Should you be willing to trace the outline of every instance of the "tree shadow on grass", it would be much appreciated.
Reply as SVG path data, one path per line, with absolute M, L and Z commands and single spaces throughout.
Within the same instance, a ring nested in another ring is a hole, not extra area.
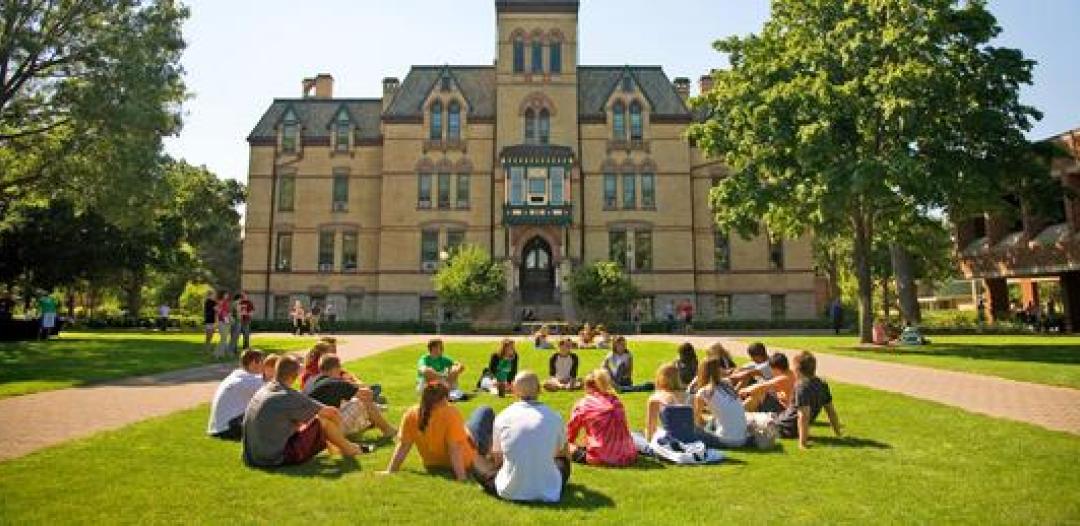
M 927 346 L 906 346 L 873 348 L 853 347 L 847 348 L 853 352 L 886 355 L 898 355 L 936 357 L 957 357 L 976 360 L 989 360 L 1074 365 L 1080 365 L 1080 348 L 1063 343 L 1053 345 L 993 345 L 937 343 Z
M 302 465 L 268 469 L 264 470 L 269 473 L 301 478 L 311 478 L 338 479 L 348 473 L 360 470 L 360 465 L 356 458 L 346 457 L 333 457 L 326 455 L 320 455 Z

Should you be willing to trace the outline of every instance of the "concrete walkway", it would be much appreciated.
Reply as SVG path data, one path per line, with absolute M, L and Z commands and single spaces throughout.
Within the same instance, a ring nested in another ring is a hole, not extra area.
M 198 406 L 210 400 L 218 382 L 235 366 L 229 363 L 99 384 L 91 387 L 65 389 L 0 400 L 0 411 L 5 417 L 0 429 L 0 460 L 19 457 L 52 445 Z M 1044 386 L 984 376 L 823 354 L 818 354 L 819 373 L 829 380 L 860 385 L 934 401 L 988 415 L 1015 420 L 1080 435 L 1080 390 Z M 343 361 L 353 360 L 405 345 L 427 341 L 429 335 L 385 336 L 344 336 L 346 342 L 338 345 Z M 744 355 L 745 343 L 724 338 L 656 336 L 639 337 L 645 341 L 691 342 L 700 349 L 720 339 L 736 354 Z M 493 336 L 444 337 L 447 341 L 495 341 Z

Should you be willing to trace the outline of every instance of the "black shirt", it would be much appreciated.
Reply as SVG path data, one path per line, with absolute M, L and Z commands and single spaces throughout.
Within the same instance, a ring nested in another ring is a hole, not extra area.
M 309 382 L 304 389 L 304 393 L 322 404 L 339 408 L 342 402 L 352 399 L 359 390 L 359 387 L 349 382 L 339 378 L 334 378 L 323 375 L 319 375 Z
M 828 384 L 819 378 L 813 377 L 808 379 L 803 378 L 798 381 L 795 387 L 794 399 L 790 406 L 780 414 L 778 424 L 782 434 L 787 437 L 796 437 L 798 433 L 798 407 L 810 407 L 810 422 L 815 421 L 824 406 L 832 403 L 832 397 Z
M 214 324 L 216 321 L 216 301 L 213 299 L 207 298 L 204 303 L 204 324 Z

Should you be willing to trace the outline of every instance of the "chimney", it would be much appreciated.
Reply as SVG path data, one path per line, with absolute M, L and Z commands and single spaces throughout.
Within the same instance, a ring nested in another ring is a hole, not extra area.
M 673 83 L 675 90 L 683 101 L 687 101 L 690 95 L 690 89 L 691 83 L 688 77 L 678 77 L 674 79 Z
M 315 97 L 322 99 L 329 99 L 333 98 L 333 78 L 330 74 L 322 73 L 316 76 L 314 81 L 315 83 Z
M 383 111 L 386 111 L 392 103 L 400 86 L 400 79 L 393 77 L 387 77 L 383 79 L 383 95 L 382 99 L 383 105 Z
M 714 86 L 714 80 L 713 75 L 709 74 L 701 76 L 699 82 L 699 86 L 701 94 L 704 94 L 712 90 Z
M 302 80 L 302 97 L 307 98 L 311 96 L 311 92 L 315 87 L 315 78 L 306 78 Z

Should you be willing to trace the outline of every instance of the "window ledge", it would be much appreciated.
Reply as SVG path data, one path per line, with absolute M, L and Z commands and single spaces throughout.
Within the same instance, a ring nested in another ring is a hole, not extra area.
M 449 139 L 445 140 L 437 139 L 429 139 L 424 141 L 422 149 L 425 154 L 432 151 L 446 152 L 451 151 L 467 152 L 467 141 L 463 139 Z
M 650 142 L 642 139 L 624 140 L 617 140 L 613 139 L 608 141 L 607 146 L 607 150 L 609 153 L 615 151 L 625 151 L 629 152 L 634 151 L 641 151 L 647 153 L 651 153 L 651 147 Z

